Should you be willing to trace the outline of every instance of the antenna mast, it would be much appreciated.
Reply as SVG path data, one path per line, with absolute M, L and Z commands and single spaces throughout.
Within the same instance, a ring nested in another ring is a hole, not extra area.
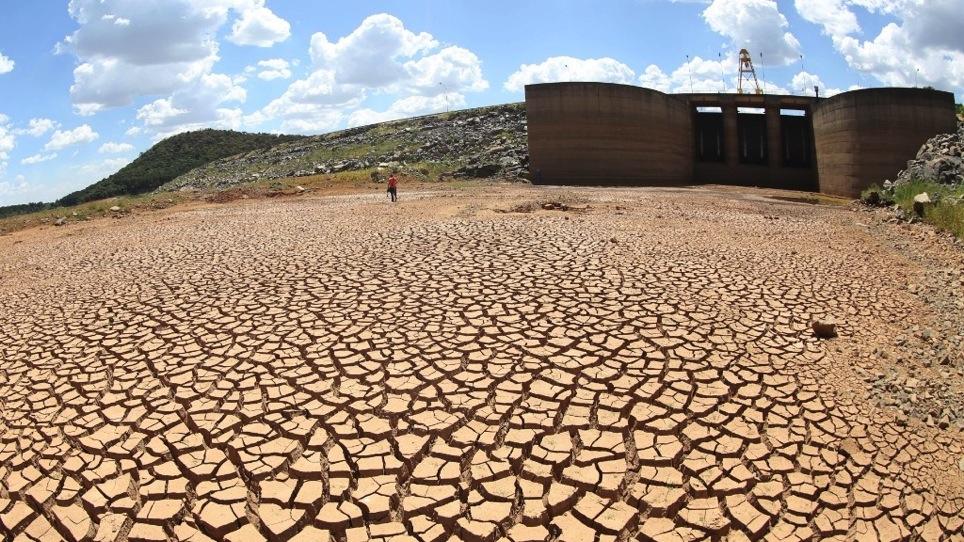
M 750 53 L 745 49 L 741 49 L 739 55 L 740 64 L 738 90 L 738 94 L 744 94 L 744 78 L 748 83 L 752 76 L 753 88 L 753 93 L 758 95 L 763 94 L 758 81 Z

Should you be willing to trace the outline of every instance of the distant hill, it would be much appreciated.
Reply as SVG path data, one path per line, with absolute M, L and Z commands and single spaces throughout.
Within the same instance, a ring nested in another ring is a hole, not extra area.
M 265 149 L 283 143 L 300 139 L 304 136 L 245 133 L 227 130 L 204 129 L 198 131 L 182 133 L 168 138 L 158 143 L 143 153 L 135 160 L 112 175 L 88 187 L 70 194 L 55 202 L 54 206 L 67 206 L 122 195 L 134 195 L 152 191 L 164 184 L 193 169 L 219 159 L 259 149 Z
M 20 215 L 46 210 L 52 206 L 50 203 L 36 202 L 34 203 L 29 203 L 5 206 L 0 206 L 0 219 Z
M 139 194 L 151 191 L 187 172 L 216 160 L 301 139 L 305 136 L 246 133 L 227 130 L 204 129 L 198 131 L 182 133 L 168 138 L 154 145 L 129 164 L 110 176 L 81 190 L 69 194 L 52 203 L 40 202 L 6 206 L 0 206 L 0 218 L 40 211 L 59 206 L 69 206 L 110 197 Z

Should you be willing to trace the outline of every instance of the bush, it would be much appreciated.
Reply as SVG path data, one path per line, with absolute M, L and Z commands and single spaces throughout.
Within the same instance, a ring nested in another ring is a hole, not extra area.
M 873 185 L 861 192 L 860 198 L 863 203 L 873 206 L 886 206 L 893 205 L 894 202 L 891 194 L 888 190 L 883 188 L 878 185 Z

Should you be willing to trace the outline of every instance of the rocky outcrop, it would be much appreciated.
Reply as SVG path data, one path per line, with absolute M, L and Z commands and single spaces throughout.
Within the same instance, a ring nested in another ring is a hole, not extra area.
M 895 182 L 900 184 L 916 180 L 924 180 L 936 182 L 942 184 L 964 184 L 964 123 L 958 125 L 958 129 L 956 133 L 937 135 L 926 142 L 919 151 L 915 159 L 908 162 L 907 168 L 899 174 Z
M 191 171 L 162 186 L 159 191 L 171 191 L 189 189 L 221 189 L 248 182 L 365 170 L 392 170 L 424 175 L 431 171 L 444 176 L 471 178 L 523 178 L 528 172 L 526 117 L 524 104 L 510 104 L 454 112 L 383 123 L 317 136 L 219 160 Z

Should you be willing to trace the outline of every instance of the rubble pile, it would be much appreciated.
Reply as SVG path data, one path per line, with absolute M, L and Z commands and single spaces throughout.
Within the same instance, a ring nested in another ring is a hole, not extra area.
M 964 184 L 964 123 L 959 123 L 957 133 L 940 134 L 927 141 L 920 149 L 915 159 L 909 161 L 906 169 L 899 174 L 894 184 L 901 184 L 916 180 L 926 180 L 944 184 Z
M 525 105 L 520 103 L 480 108 L 376 124 L 313 137 L 215 161 L 185 174 L 162 186 L 159 191 L 172 191 L 188 189 L 222 189 L 248 182 L 366 170 L 372 170 L 375 178 L 379 169 L 426 175 L 431 170 L 441 170 L 441 176 L 460 178 L 523 178 L 528 170 L 527 128 Z

